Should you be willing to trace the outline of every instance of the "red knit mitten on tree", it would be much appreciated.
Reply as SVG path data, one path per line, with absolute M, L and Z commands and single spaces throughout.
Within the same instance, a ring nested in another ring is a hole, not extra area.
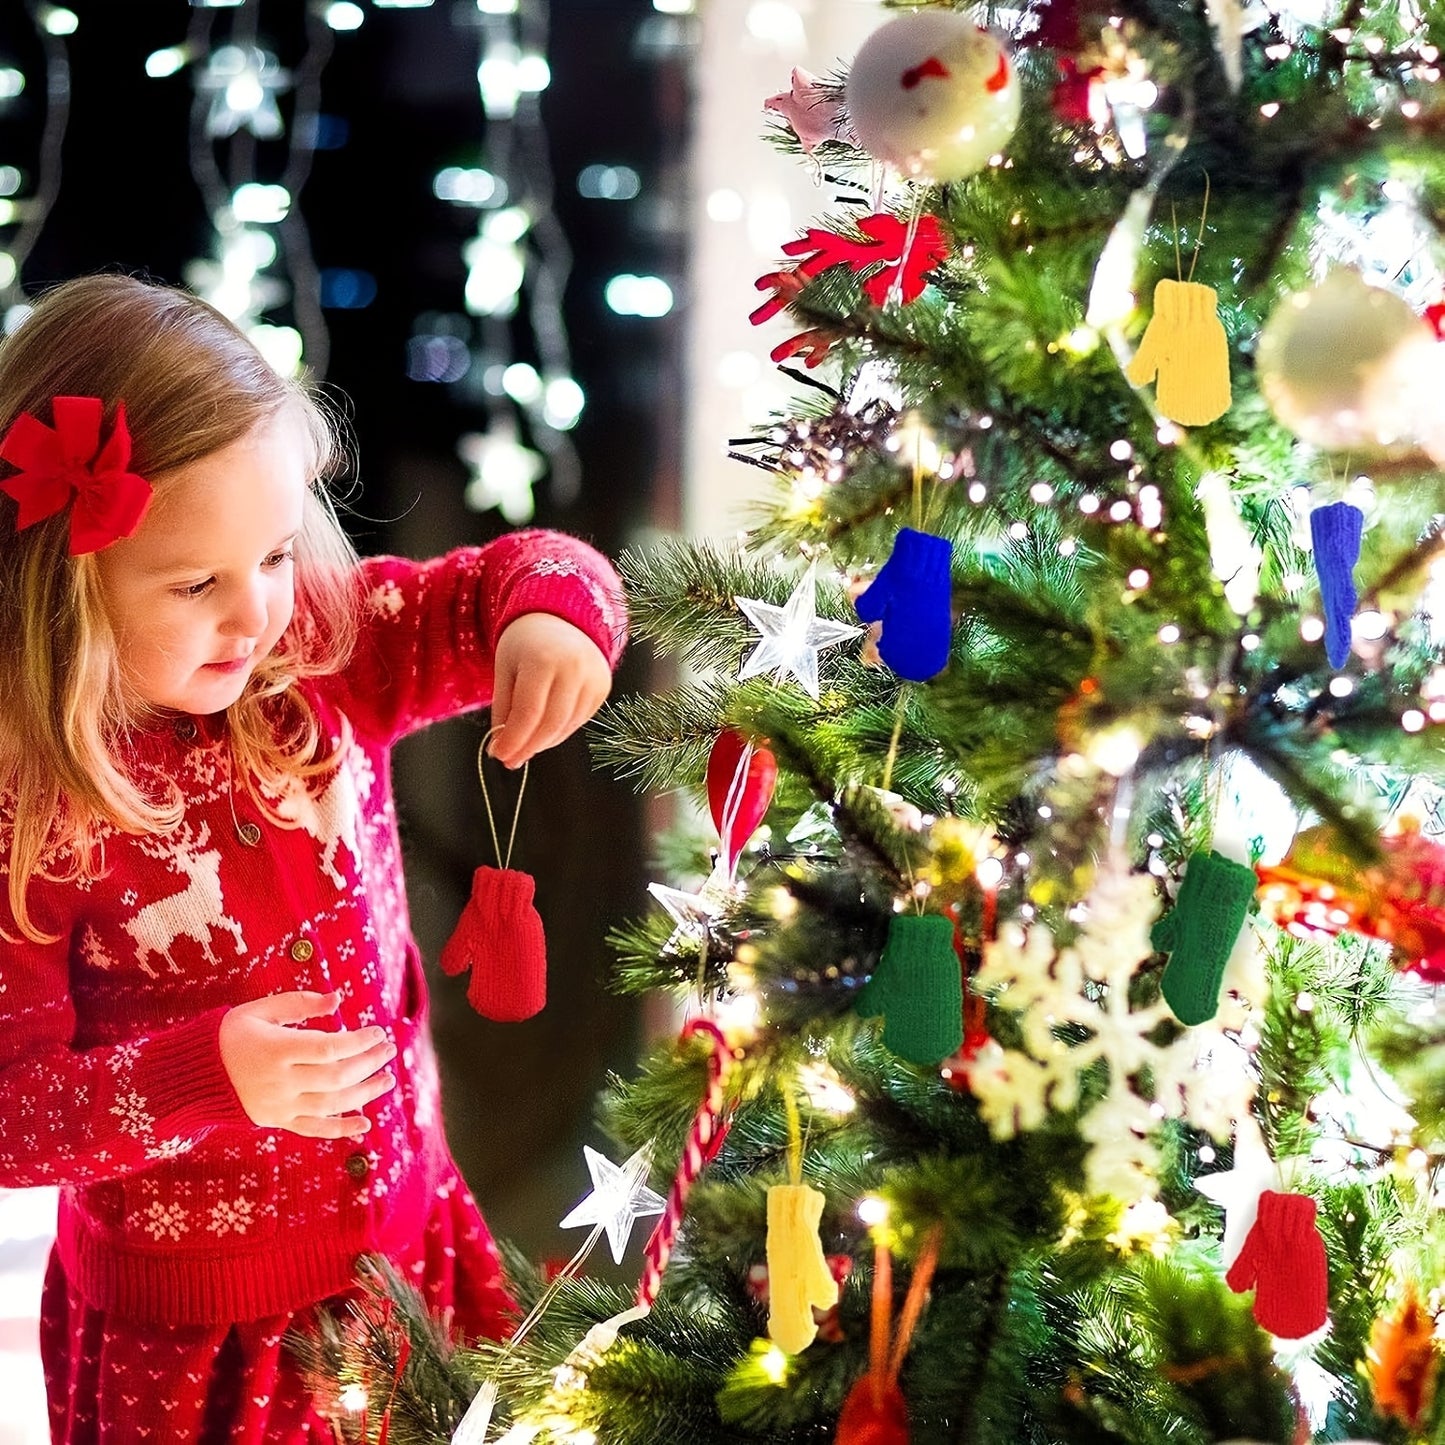
M 839 1418 L 835 1439 L 836 1445 L 909 1445 L 909 1428 L 905 1399 L 897 1383 L 885 1383 L 876 1389 L 873 1375 L 869 1373 L 857 1380 L 850 1391 Z
M 1308 1196 L 1267 1191 L 1260 1195 L 1257 1217 L 1240 1254 L 1225 1276 L 1229 1287 L 1239 1293 L 1254 1287 L 1253 1315 L 1262 1328 L 1279 1338 L 1300 1339 L 1322 1328 L 1327 1321 L 1328 1283 L 1325 1247 L 1316 1223 L 1316 1202 Z
M 471 895 L 453 932 L 441 952 L 439 962 L 444 972 L 452 977 L 471 969 L 467 999 L 480 1015 L 496 1021 L 511 1022 L 530 1018 L 542 1009 L 546 1000 L 546 964 L 545 941 L 541 920 L 533 905 L 534 879 L 521 871 L 483 866 L 475 871 Z

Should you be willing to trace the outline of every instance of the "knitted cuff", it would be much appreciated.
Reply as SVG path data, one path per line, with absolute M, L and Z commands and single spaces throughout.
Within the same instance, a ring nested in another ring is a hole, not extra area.
M 497 636 L 512 621 L 525 613 L 542 612 L 557 616 L 582 630 L 597 646 L 611 666 L 617 663 L 625 643 L 625 627 L 609 625 L 602 608 L 584 578 L 545 575 L 526 579 L 517 585 L 499 621 Z
M 229 1010 L 222 1005 L 168 1031 L 149 1036 L 144 1042 L 134 1073 L 134 1090 L 145 1099 L 147 1111 L 154 1119 L 153 1132 L 160 1140 L 174 1135 L 187 1136 L 221 1125 L 252 1127 L 221 1059 L 218 1036 L 221 1020 Z

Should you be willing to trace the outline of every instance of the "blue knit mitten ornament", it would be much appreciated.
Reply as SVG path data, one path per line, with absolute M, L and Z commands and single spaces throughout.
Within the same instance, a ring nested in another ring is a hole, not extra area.
M 938 914 L 894 914 L 877 969 L 857 1000 L 856 1011 L 863 1017 L 884 1017 L 883 1043 L 891 1052 L 918 1065 L 934 1065 L 953 1054 L 963 1042 L 961 965 L 953 946 L 954 926 L 952 919 Z
M 1360 509 L 1346 502 L 1337 502 L 1316 508 L 1310 515 L 1310 529 L 1326 627 L 1324 638 L 1327 657 L 1332 667 L 1342 667 L 1350 655 L 1351 624 L 1357 602 L 1353 569 L 1360 555 L 1364 515 Z
M 1215 1016 L 1225 968 L 1242 928 L 1258 882 L 1253 869 L 1213 851 L 1200 851 L 1190 855 L 1173 910 L 1155 923 L 1150 935 L 1154 948 L 1171 954 L 1160 983 L 1164 998 L 1179 1021 L 1193 1027 Z
M 900 677 L 922 683 L 944 670 L 949 660 L 952 621 L 950 568 L 952 545 L 947 539 L 903 527 L 896 536 L 893 552 L 867 589 L 855 601 L 858 617 L 867 624 L 881 620 L 883 626 L 877 649 L 884 662 Z

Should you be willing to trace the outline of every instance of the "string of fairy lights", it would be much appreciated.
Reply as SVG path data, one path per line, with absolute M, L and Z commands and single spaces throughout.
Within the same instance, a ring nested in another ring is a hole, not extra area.
M 587 401 L 575 376 L 563 304 L 574 258 L 557 213 L 542 97 L 549 85 L 550 0 L 476 0 L 452 7 L 451 22 L 475 49 L 479 112 L 474 162 L 441 167 L 430 180 L 435 199 L 477 216 L 460 254 L 462 277 L 457 307 L 416 316 L 401 365 L 409 381 L 447 386 L 474 419 L 457 444 L 467 468 L 466 503 L 517 525 L 535 515 L 534 488 L 545 479 L 552 505 L 564 508 L 580 494 L 581 467 L 571 434 Z M 339 43 L 366 23 L 370 11 L 431 9 L 435 0 L 313 0 L 289 13 L 289 37 L 301 15 L 303 34 L 298 53 L 279 53 L 280 12 L 257 0 L 191 0 L 182 36 L 146 55 L 145 74 L 158 83 L 184 73 L 190 84 L 188 164 L 209 221 L 210 246 L 183 267 L 183 282 L 240 325 L 279 372 L 325 378 L 330 360 L 329 309 L 367 307 L 377 296 L 377 279 L 363 269 L 318 265 L 300 199 L 317 152 L 344 142 L 346 122 L 321 108 L 323 74 Z M 43 130 L 32 155 L 0 158 L 0 297 L 9 330 L 25 315 L 24 264 L 59 195 L 62 149 L 71 107 L 69 48 L 81 30 L 81 17 L 63 6 L 27 0 L 26 11 L 39 39 L 44 74 L 28 75 L 0 54 L 0 111 L 24 93 L 45 95 Z M 605 286 L 607 306 L 620 316 L 660 317 L 672 309 L 673 289 L 661 276 L 614 276 Z M 640 175 L 630 166 L 597 162 L 575 178 L 581 196 L 627 202 L 641 193 Z M 663 15 L 678 12 L 681 0 L 654 0 Z

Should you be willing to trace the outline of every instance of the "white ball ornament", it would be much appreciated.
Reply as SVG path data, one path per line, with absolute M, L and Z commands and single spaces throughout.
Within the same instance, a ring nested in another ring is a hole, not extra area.
M 982 169 L 1012 135 L 1020 114 L 1021 90 L 1013 64 L 1001 42 L 959 13 L 930 10 L 898 16 L 870 34 L 856 54 L 846 83 L 846 104 L 850 121 L 862 147 L 878 159 L 894 165 L 907 177 L 940 182 L 959 180 Z
M 1422 415 L 1421 382 L 1426 373 L 1433 374 L 1434 336 L 1427 324 L 1397 295 L 1368 284 L 1357 271 L 1338 267 L 1319 285 L 1286 297 L 1277 304 L 1261 332 L 1256 358 L 1259 386 L 1275 418 L 1301 439 L 1320 448 L 1377 454 L 1407 449 L 1417 441 Z

